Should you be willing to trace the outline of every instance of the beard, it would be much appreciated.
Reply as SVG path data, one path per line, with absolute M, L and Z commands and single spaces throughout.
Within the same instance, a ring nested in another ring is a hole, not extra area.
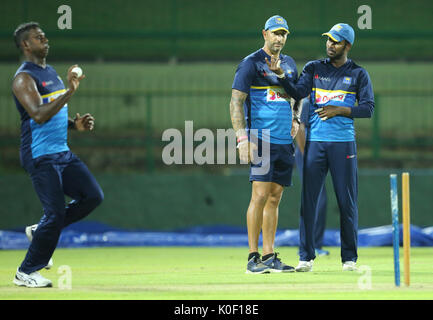
M 343 56 L 343 52 L 338 53 L 338 55 L 336 52 L 336 54 L 332 56 L 331 57 L 327 51 L 327 53 L 328 57 L 332 60 L 338 60 Z
M 346 47 L 347 44 L 345 43 L 343 48 L 342 49 L 339 53 L 335 52 L 334 56 L 330 56 L 328 52 L 328 49 L 327 52 L 327 56 L 332 60 L 338 60 L 342 58 L 344 54 Z
M 270 51 L 275 54 L 281 52 L 282 48 L 283 50 L 284 44 L 278 43 L 274 43 L 270 45 L 269 48 Z
M 38 58 L 39 59 L 45 59 L 47 57 L 49 52 L 49 48 L 44 48 L 40 49 L 32 51 L 32 55 Z

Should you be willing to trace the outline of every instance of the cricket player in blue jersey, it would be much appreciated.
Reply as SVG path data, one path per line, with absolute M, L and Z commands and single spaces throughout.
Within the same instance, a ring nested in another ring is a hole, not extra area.
M 81 116 L 77 113 L 74 119 L 69 117 L 67 104 L 77 90 L 84 75 L 79 77 L 71 71 L 76 65 L 70 67 L 67 74 L 68 90 L 52 66 L 45 63 L 49 49 L 48 40 L 36 21 L 19 25 L 14 34 L 15 43 L 24 55 L 25 60 L 15 74 L 12 85 L 13 97 L 21 118 L 21 136 L 20 159 L 22 165 L 29 175 L 43 208 L 43 215 L 37 226 L 25 228 L 31 242 L 24 260 L 18 268 L 13 281 L 17 286 L 34 287 L 52 287 L 52 282 L 37 271 L 48 266 L 59 239 L 61 230 L 68 225 L 84 218 L 103 201 L 103 193 L 97 182 L 84 163 L 70 151 L 67 142 L 67 130 L 72 129 L 80 131 L 92 130 L 94 126 L 94 118 L 89 114 Z M 65 194 L 74 199 L 65 206 Z
M 309 111 L 309 130 L 305 148 L 300 221 L 300 260 L 296 270 L 303 272 L 311 271 L 315 257 L 314 242 L 314 228 L 316 209 L 319 196 L 325 181 L 326 173 L 330 170 L 340 212 L 341 259 L 344 271 L 356 271 L 358 214 L 357 201 L 358 192 L 357 175 L 357 156 L 354 123 L 354 118 L 370 118 L 374 110 L 374 98 L 372 85 L 368 72 L 347 58 L 348 52 L 354 44 L 355 34 L 352 27 L 344 23 L 338 23 L 332 27 L 329 32 L 322 34 L 328 37 L 326 44 L 327 59 L 312 61 L 306 64 L 296 84 L 285 77 L 279 78 L 281 84 L 294 99 L 301 99 L 308 96 L 311 104 Z M 277 61 L 271 68 L 277 74 L 284 74 Z
M 291 185 L 292 170 L 294 162 L 294 149 L 293 138 L 298 130 L 300 112 L 298 103 L 293 103 L 279 82 L 278 75 L 269 69 L 270 63 L 278 57 L 284 76 L 294 82 L 297 78 L 297 71 L 295 62 L 291 57 L 281 54 L 287 38 L 289 30 L 286 20 L 280 16 L 273 16 L 267 20 L 262 34 L 265 42 L 263 47 L 244 58 L 239 65 L 236 71 L 232 87 L 232 95 L 230 105 L 231 120 L 237 137 L 239 155 L 242 162 L 247 163 L 251 161 L 250 172 L 250 180 L 252 184 L 252 194 L 247 213 L 247 223 L 249 247 L 249 253 L 246 273 L 256 274 L 274 272 L 293 272 L 294 268 L 282 262 L 274 250 L 274 243 L 278 220 L 278 208 L 282 195 L 284 187 Z M 259 253 L 258 242 L 261 230 L 263 242 L 263 257 Z M 259 167 L 263 167 L 266 161 L 269 169 L 259 173 Z M 263 156 L 268 145 L 268 160 Z M 256 161 L 259 157 L 263 158 L 261 162 Z
M 325 184 L 319 196 L 316 211 L 316 219 L 314 229 L 315 252 L 316 256 L 325 256 L 330 254 L 329 251 L 322 248 L 323 244 L 326 227 L 327 207 L 327 194 Z M 295 158 L 296 166 L 302 182 L 304 154 L 307 134 L 309 129 L 308 116 L 310 105 L 309 99 L 302 99 L 302 111 L 300 119 L 301 121 L 298 132 L 295 138 L 296 143 Z

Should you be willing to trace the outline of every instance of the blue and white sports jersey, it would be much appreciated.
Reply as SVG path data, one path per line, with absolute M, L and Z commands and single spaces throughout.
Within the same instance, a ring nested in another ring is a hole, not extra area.
M 13 95 L 16 105 L 21 117 L 21 145 L 20 150 L 22 165 L 33 159 L 46 155 L 70 150 L 67 144 L 68 112 L 67 104 L 55 115 L 43 124 L 36 123 L 28 114 L 17 98 Z M 14 75 L 24 72 L 30 75 L 34 80 L 37 86 L 38 91 L 44 103 L 52 101 L 65 92 L 66 90 L 62 80 L 54 69 L 49 64 L 44 68 L 31 62 L 24 62 Z
M 355 141 L 354 118 L 361 117 L 370 117 L 374 109 L 374 96 L 370 78 L 366 70 L 356 64 L 350 59 L 342 66 L 337 68 L 332 65 L 329 59 L 311 61 L 306 64 L 295 86 L 288 85 L 282 81 L 283 85 L 297 100 L 308 96 L 310 104 L 308 115 L 308 122 L 309 130 L 308 141 L 344 142 L 351 141 Z M 340 106 L 352 108 L 352 118 L 337 116 L 325 121 L 321 120 L 315 110 L 328 105 Z
M 244 110 L 247 127 L 247 131 L 250 135 L 250 129 L 258 129 L 259 138 L 271 143 L 278 144 L 291 144 L 293 140 L 290 134 L 292 123 L 292 113 L 289 95 L 285 91 L 279 82 L 276 74 L 269 70 L 265 60 L 266 57 L 270 62 L 271 58 L 263 49 L 261 49 L 253 53 L 243 59 L 237 68 L 233 83 L 232 88 L 248 94 L 247 98 L 244 104 Z M 297 70 L 295 62 L 291 57 L 280 54 L 281 68 L 284 70 L 287 78 L 293 81 L 297 80 Z M 264 136 L 260 130 L 270 129 L 270 137 Z

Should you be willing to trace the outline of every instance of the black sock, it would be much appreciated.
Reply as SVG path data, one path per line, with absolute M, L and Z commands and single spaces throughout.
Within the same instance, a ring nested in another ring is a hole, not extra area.
M 260 254 L 257 252 L 253 252 L 251 253 L 250 253 L 248 257 L 248 262 L 251 258 L 255 257 L 260 258 Z
M 263 262 L 264 261 L 268 259 L 269 259 L 269 258 L 274 256 L 274 253 L 270 253 L 272 254 L 268 254 L 262 257 Z

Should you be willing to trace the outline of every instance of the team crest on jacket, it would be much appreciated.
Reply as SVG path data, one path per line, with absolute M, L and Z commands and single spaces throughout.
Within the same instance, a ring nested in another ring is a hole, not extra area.
M 343 80 L 343 84 L 347 84 L 350 85 L 351 83 L 351 77 L 344 77 Z

